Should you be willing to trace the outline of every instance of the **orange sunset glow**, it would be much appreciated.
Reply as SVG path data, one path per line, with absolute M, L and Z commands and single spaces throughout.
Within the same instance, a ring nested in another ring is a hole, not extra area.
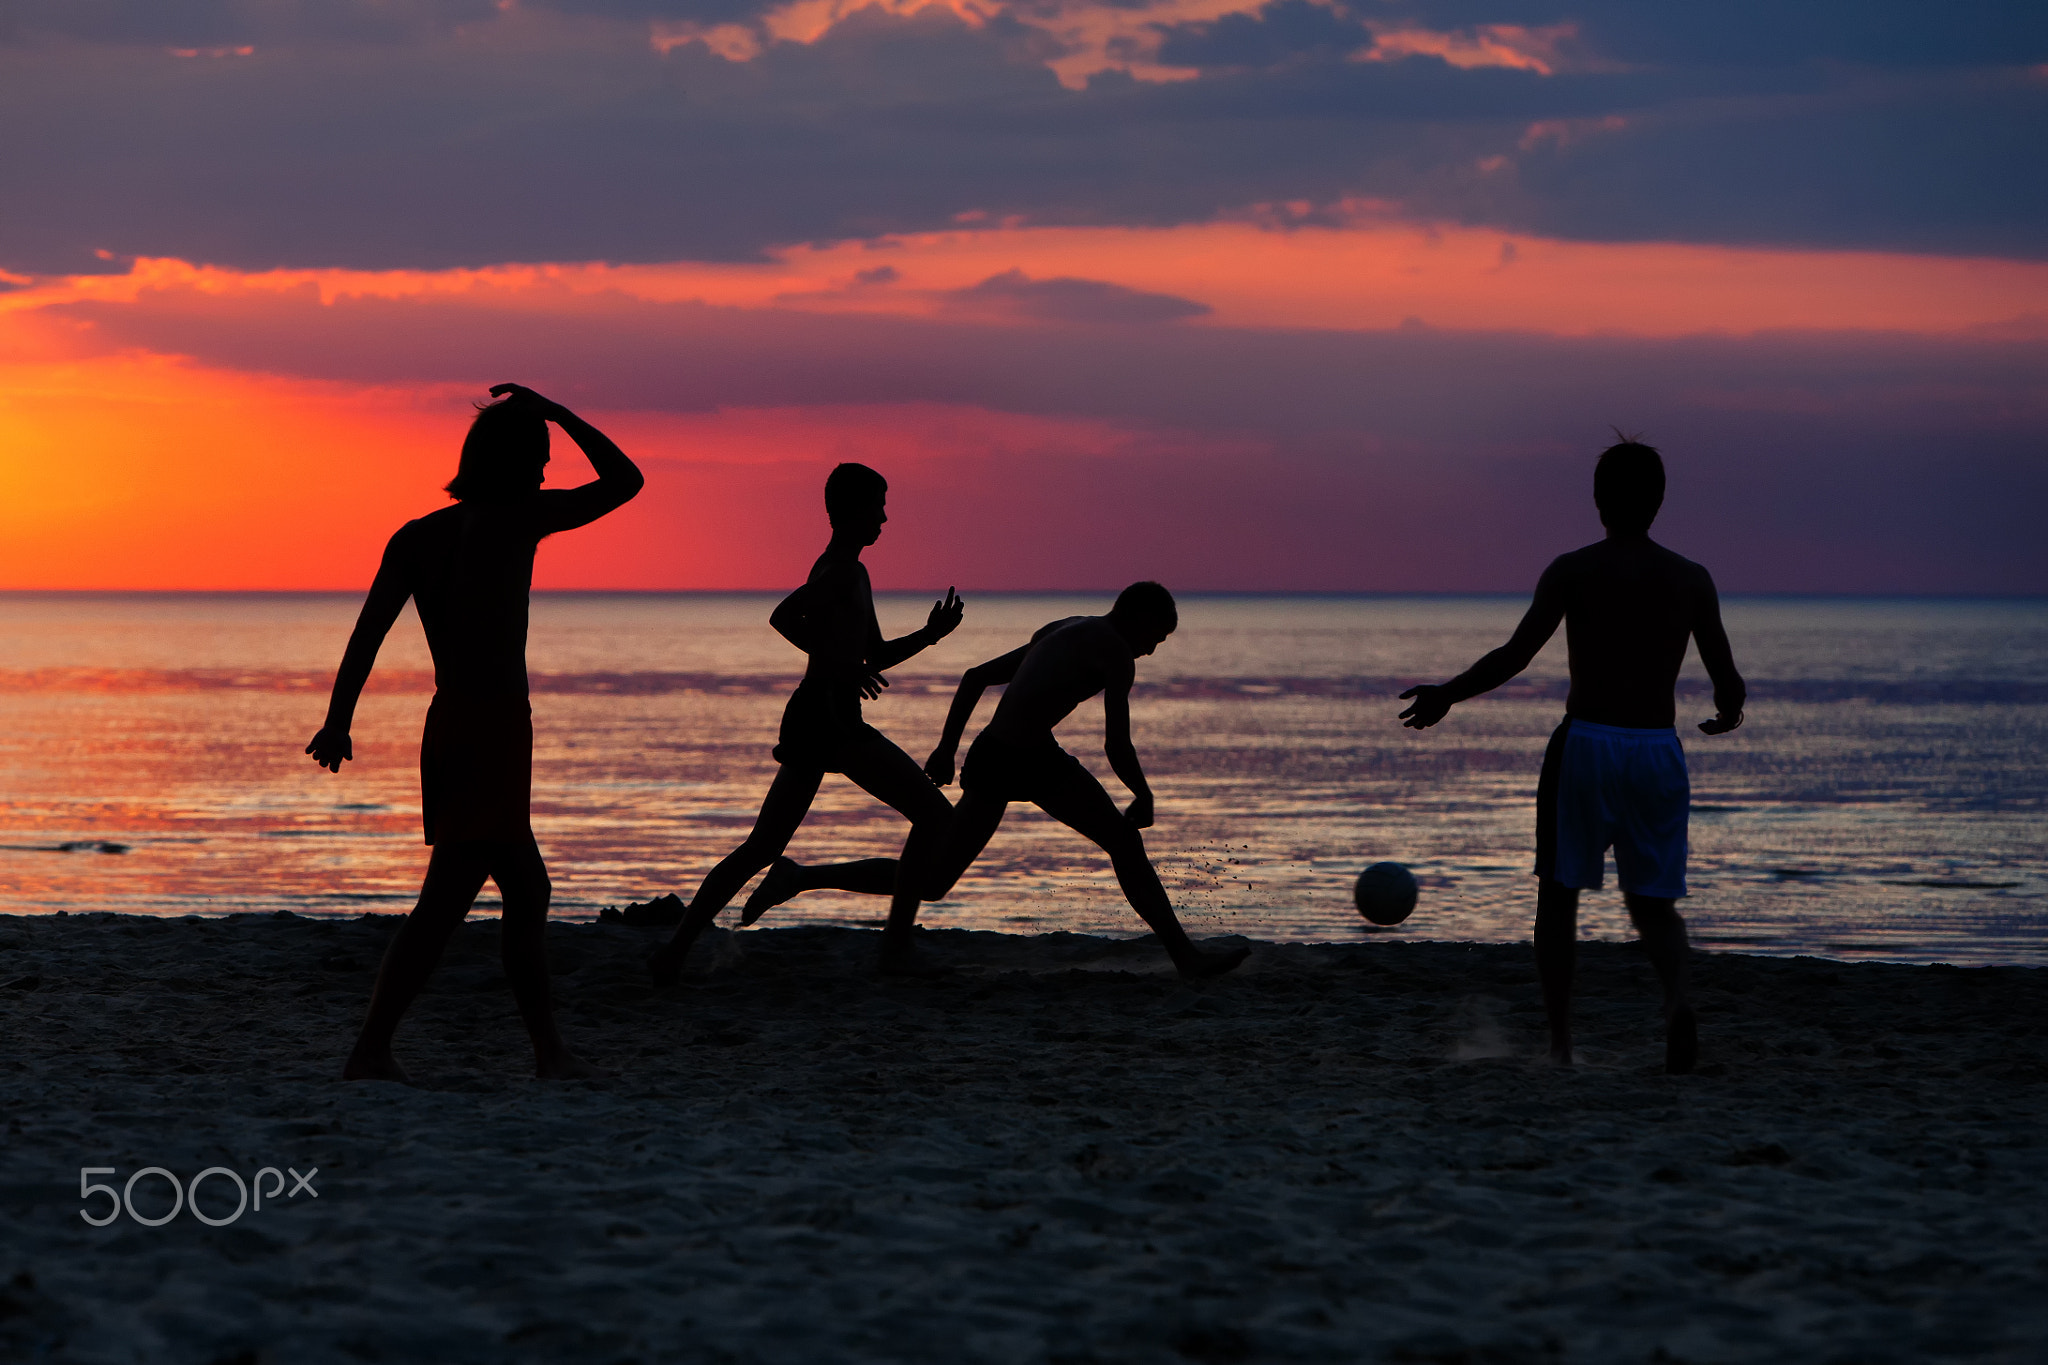
M 36 8 L 0 47 L 0 110 L 64 134 L 11 147 L 9 231 L 0 244 L 0 456 L 13 488 L 0 519 L 0 588 L 358 589 L 395 524 L 439 505 L 469 408 L 494 381 L 527 382 L 615 431 L 653 477 L 607 534 L 547 548 L 542 587 L 768 588 L 801 569 L 822 469 L 851 457 L 891 472 L 898 518 L 876 562 L 903 579 L 1016 588 L 1086 585 L 1145 569 L 1211 588 L 1481 589 L 1523 582 L 1545 518 L 1578 526 L 1574 463 L 1616 428 L 1653 433 L 1707 489 L 1674 533 L 1752 539 L 1748 588 L 2020 592 L 2048 585 L 2038 540 L 2012 520 L 2042 479 L 2048 247 L 2021 163 L 2048 66 L 2017 35 L 1962 27 L 1902 43 L 1890 28 L 1787 20 L 1761 48 L 1695 14 L 1626 20 L 1599 8 L 1097 0 L 773 0 L 687 15 L 665 4 L 508 1 L 476 10 L 337 2 L 355 28 L 268 6 L 142 22 Z M 582 461 L 560 444 L 555 481 L 581 478 Z
M 489 381 L 362 384 L 286 374 L 107 342 L 64 308 L 85 301 L 121 310 L 175 295 L 258 309 L 268 300 L 320 300 L 277 321 L 288 332 L 341 300 L 443 300 L 498 315 L 571 318 L 628 299 L 780 314 L 868 314 L 1003 327 L 1044 325 L 971 294 L 976 283 L 1020 270 L 1029 280 L 1088 279 L 1206 307 L 1177 328 L 1377 330 L 1411 327 L 1569 335 L 1617 332 L 1648 337 L 1783 330 L 2039 335 L 2048 324 L 2048 265 L 2032 262 L 1635 244 L 1571 243 L 1455 228 L 1364 222 L 1341 228 L 1224 223 L 1171 230 L 994 228 L 783 250 L 761 264 L 515 266 L 446 272 L 240 271 L 167 260 L 139 260 L 125 274 L 47 279 L 0 299 L 0 415 L 10 435 L 4 457 L 14 488 L 0 542 L 0 582 L 16 587 L 328 589 L 363 585 L 390 526 L 438 504 L 467 405 Z M 838 458 L 931 462 L 974 452 L 1051 450 L 1083 455 L 1161 436 L 1143 423 L 954 405 L 884 403 L 732 408 L 699 414 L 623 409 L 602 414 L 640 457 L 688 470 L 622 515 L 614 536 L 583 539 L 543 556 L 539 582 L 553 587 L 754 587 L 781 581 L 809 535 L 740 532 L 744 483 L 782 468 L 799 483 Z M 705 498 L 722 507 L 718 528 L 674 533 Z M 558 479 L 581 465 L 565 446 Z

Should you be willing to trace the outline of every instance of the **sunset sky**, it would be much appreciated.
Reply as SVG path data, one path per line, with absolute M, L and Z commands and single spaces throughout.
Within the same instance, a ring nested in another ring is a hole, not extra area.
M 1659 539 L 1709 564 L 1725 591 L 2048 593 L 2048 6 L 1861 0 L 1673 6 L 1633 0 L 1021 0 L 0 0 L 0 295 L 0 588 L 357 588 L 395 526 L 442 504 L 470 404 L 497 380 L 526 382 L 597 421 L 648 470 L 648 490 L 611 522 L 543 549 L 538 587 L 771 588 L 799 581 L 826 532 L 818 488 L 832 462 L 862 459 L 891 479 L 891 526 L 869 558 L 879 587 L 1104 588 L 1146 575 L 1189 590 L 1523 590 L 1552 554 L 1595 538 L 1590 461 L 1618 426 L 1664 448 L 1672 482 Z M 588 476 L 560 440 L 552 478 Z

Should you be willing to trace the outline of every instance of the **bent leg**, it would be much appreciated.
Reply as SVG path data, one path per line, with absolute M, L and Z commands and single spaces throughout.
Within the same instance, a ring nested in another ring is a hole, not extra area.
M 884 971 L 915 970 L 911 952 L 911 938 L 920 902 L 943 899 L 982 852 L 1007 811 L 1007 801 L 970 791 L 965 793 L 942 827 L 934 831 L 924 824 L 914 825 L 905 845 L 883 942 Z
M 780 855 L 808 811 L 822 780 L 822 770 L 783 764 L 769 788 L 748 838 L 711 870 L 687 909 L 672 939 L 650 959 L 649 966 L 657 985 L 670 984 L 680 973 L 682 964 L 695 940 L 745 883 Z
M 343 1070 L 344 1079 L 408 1079 L 389 1051 L 397 1026 L 435 967 L 451 934 L 463 920 L 489 872 L 487 846 L 473 843 L 446 843 L 435 845 L 417 904 L 388 945 L 373 991 L 367 1018 Z
M 1037 793 L 1034 804 L 1107 851 L 1129 904 L 1159 938 L 1183 976 L 1204 977 L 1226 973 L 1244 960 L 1250 950 L 1242 948 L 1215 955 L 1196 948 L 1179 922 L 1144 847 L 1141 833 L 1129 823 L 1097 780 L 1076 764 L 1068 771 L 1047 778 L 1046 785 Z
M 1567 1066 L 1572 1064 L 1571 1004 L 1576 951 L 1576 914 L 1580 892 L 1547 876 L 1540 878 L 1534 930 L 1534 940 L 1538 971 L 1549 1026 L 1551 1062 Z
M 1673 1074 L 1687 1074 L 1696 1066 L 1698 1045 L 1696 1018 L 1686 991 L 1686 962 L 1690 951 L 1685 925 L 1673 898 L 1643 896 L 1630 892 L 1624 894 L 1628 911 L 1663 986 L 1667 1037 L 1666 1070 Z
M 906 856 L 919 849 L 919 842 L 942 838 L 953 810 L 950 802 L 909 755 L 885 740 L 861 747 L 851 758 L 844 774 L 867 793 L 898 811 L 913 823 L 911 841 L 904 846 Z M 898 875 L 898 859 L 874 858 L 839 863 L 805 866 L 779 856 L 746 905 L 746 922 L 810 889 L 840 889 L 875 895 L 893 895 Z

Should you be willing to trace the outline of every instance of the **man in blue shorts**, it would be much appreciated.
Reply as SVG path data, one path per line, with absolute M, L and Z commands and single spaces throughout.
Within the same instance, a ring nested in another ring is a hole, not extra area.
M 1665 473 L 1657 450 L 1630 439 L 1603 451 L 1594 474 L 1594 497 L 1607 538 L 1554 560 L 1539 580 L 1532 604 L 1509 642 L 1448 683 L 1413 687 L 1400 695 L 1414 704 L 1400 716 L 1411 729 L 1433 727 L 1456 703 L 1496 688 L 1525 669 L 1563 621 L 1568 633 L 1570 684 L 1566 715 L 1548 744 L 1538 788 L 1536 875 L 1539 887 L 1534 939 L 1549 1025 L 1551 1060 L 1572 1064 L 1570 1013 L 1579 891 L 1602 886 L 1606 850 L 1611 846 L 1628 910 L 1664 986 L 1667 1071 L 1689 1073 L 1697 1061 L 1697 1024 L 1685 990 L 1686 930 L 1674 902 L 1685 895 L 1689 787 L 1684 755 L 1675 731 L 1674 685 L 1691 639 L 1712 680 L 1717 715 L 1698 727 L 1711 736 L 1739 727 L 1746 695 L 1720 619 L 1716 590 L 1708 571 L 1653 542 L 1647 534 L 1664 498 Z

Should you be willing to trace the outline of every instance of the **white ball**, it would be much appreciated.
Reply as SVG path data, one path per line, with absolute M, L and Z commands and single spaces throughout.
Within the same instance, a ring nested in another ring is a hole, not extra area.
M 1405 866 L 1394 862 L 1380 862 L 1370 866 L 1361 873 L 1354 888 L 1354 901 L 1361 915 L 1370 922 L 1382 926 L 1395 926 L 1407 918 L 1417 903 L 1419 888 L 1414 876 Z

